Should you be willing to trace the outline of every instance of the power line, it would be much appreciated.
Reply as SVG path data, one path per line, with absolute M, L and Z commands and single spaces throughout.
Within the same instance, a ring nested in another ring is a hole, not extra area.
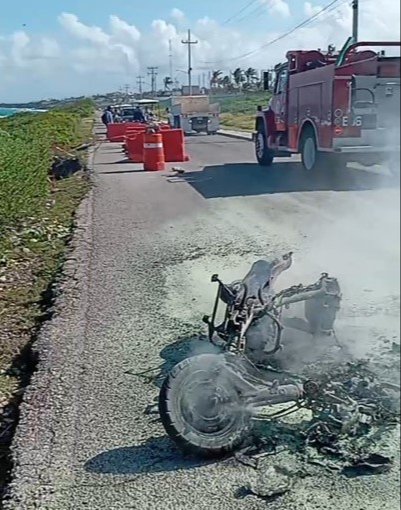
M 242 8 L 234 14 L 225 20 L 222 24 L 223 25 L 225 25 L 229 23 L 236 18 L 236 17 L 244 12 L 250 7 L 258 1 L 259 0 L 251 0 Z
M 238 60 L 251 56 L 268 47 L 282 40 L 291 35 L 298 30 L 308 25 L 322 14 L 327 11 L 332 7 L 336 5 L 341 0 L 332 0 L 330 3 L 311 16 L 288 31 L 274 39 L 260 46 L 260 47 L 238 56 L 227 59 L 223 59 L 216 61 L 202 62 L 208 64 L 213 64 L 223 62 Z
M 324 16 L 320 19 L 314 20 L 309 23 L 308 26 L 316 26 L 317 24 L 326 20 L 330 17 L 329 14 L 333 12 L 338 11 L 340 7 L 346 4 L 350 4 L 350 0 L 343 0 L 337 5 L 332 6 L 331 8 L 326 11 L 325 10 Z
M 243 21 L 255 17 L 259 17 L 264 14 L 271 10 L 271 6 L 269 9 L 269 6 L 265 4 L 261 4 L 263 5 L 259 5 L 254 9 L 251 12 L 247 13 L 238 20 L 235 22 L 240 23 Z

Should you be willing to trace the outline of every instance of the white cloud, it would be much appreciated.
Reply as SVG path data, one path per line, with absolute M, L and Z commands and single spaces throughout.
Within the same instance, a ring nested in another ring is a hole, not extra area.
M 291 15 L 291 11 L 289 6 L 287 2 L 283 0 L 260 0 L 260 3 L 264 4 L 267 8 L 270 13 L 280 15 L 284 17 L 290 17 Z
M 174 20 L 178 22 L 181 22 L 185 20 L 186 18 L 185 13 L 179 9 L 177 8 L 173 8 L 170 13 L 170 17 Z
M 110 24 L 111 34 L 118 40 L 120 40 L 129 44 L 135 44 L 141 39 L 141 34 L 139 30 L 133 25 L 128 24 L 127 22 L 119 18 L 118 16 L 112 15 L 110 18 Z
M 62 32 L 60 36 L 55 37 L 44 34 L 40 36 L 21 31 L 11 34 L 0 34 L 0 96 L 5 100 L 13 101 L 46 96 L 78 95 L 118 89 L 124 83 L 135 84 L 137 74 L 147 75 L 147 66 L 158 66 L 158 83 L 169 73 L 169 40 L 173 41 L 174 67 L 180 80 L 186 78 L 177 70 L 185 70 L 187 66 L 187 49 L 181 42 L 187 35 L 185 26 L 180 23 L 185 14 L 175 9 L 170 13 L 169 20 L 155 19 L 148 28 L 141 29 L 112 14 L 102 27 L 88 24 L 72 13 L 61 13 L 57 20 Z M 324 13 L 310 24 L 275 44 L 259 49 L 281 34 L 278 30 L 260 33 L 241 30 L 242 25 L 223 26 L 206 16 L 191 23 L 194 37 L 199 43 L 193 47 L 193 66 L 195 75 L 218 69 L 228 72 L 236 67 L 253 67 L 264 69 L 284 59 L 286 51 L 292 49 L 324 48 L 330 43 L 341 46 L 350 33 L 352 13 L 347 1 L 335 10 Z M 364 0 L 364 7 L 361 12 L 360 27 L 360 39 L 381 40 L 397 40 L 400 36 L 400 3 L 396 0 Z M 283 0 L 262 0 L 265 5 L 278 16 L 289 16 L 288 3 Z M 309 0 L 303 4 L 304 16 L 310 16 L 321 10 L 320 1 Z M 287 26 L 296 25 L 299 20 L 287 20 Z M 27 80 L 27 71 L 32 80 Z
M 304 13 L 307 18 L 311 17 L 315 15 L 323 9 L 324 8 L 320 5 L 313 5 L 311 2 L 307 1 L 304 5 Z
M 79 21 L 78 17 L 76 15 L 68 13 L 63 13 L 59 16 L 58 20 L 61 25 L 70 35 L 82 40 L 91 42 L 99 44 L 109 44 L 110 36 L 105 33 L 101 28 L 94 26 L 89 26 Z

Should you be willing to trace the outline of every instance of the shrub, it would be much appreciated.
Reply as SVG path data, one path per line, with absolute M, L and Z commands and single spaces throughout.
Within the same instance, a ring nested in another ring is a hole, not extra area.
M 85 100 L 42 113 L 22 113 L 0 120 L 0 229 L 28 216 L 34 216 L 38 208 L 43 204 L 50 190 L 50 185 L 47 177 L 52 158 L 52 150 L 55 146 L 68 149 L 81 142 L 80 127 L 81 119 L 93 114 L 94 106 L 91 100 Z

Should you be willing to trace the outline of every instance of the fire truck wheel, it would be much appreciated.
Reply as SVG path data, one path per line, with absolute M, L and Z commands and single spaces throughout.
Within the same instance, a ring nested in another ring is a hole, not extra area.
M 259 129 L 256 134 L 255 139 L 255 151 L 257 160 L 260 166 L 271 166 L 273 162 L 275 154 L 273 150 L 269 149 L 267 142 L 265 133 L 263 129 Z
M 302 165 L 306 171 L 311 172 L 318 169 L 320 162 L 321 158 L 321 154 L 318 152 L 315 134 L 312 128 L 309 127 L 305 129 L 302 135 L 301 142 L 300 152 L 301 152 Z

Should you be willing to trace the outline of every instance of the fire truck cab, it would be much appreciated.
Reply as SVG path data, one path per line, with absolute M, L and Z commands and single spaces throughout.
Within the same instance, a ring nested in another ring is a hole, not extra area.
M 388 56 L 377 48 L 401 46 L 399 42 L 355 42 L 350 38 L 339 53 L 331 46 L 327 52 L 317 50 L 288 52 L 286 62 L 276 66 L 272 97 L 267 108 L 258 107 L 254 136 L 256 157 L 261 166 L 271 166 L 275 157 L 301 154 L 304 169 L 310 171 L 335 164 L 343 166 L 350 162 L 358 162 L 368 166 L 384 162 L 393 163 L 399 169 L 400 139 L 400 56 Z

